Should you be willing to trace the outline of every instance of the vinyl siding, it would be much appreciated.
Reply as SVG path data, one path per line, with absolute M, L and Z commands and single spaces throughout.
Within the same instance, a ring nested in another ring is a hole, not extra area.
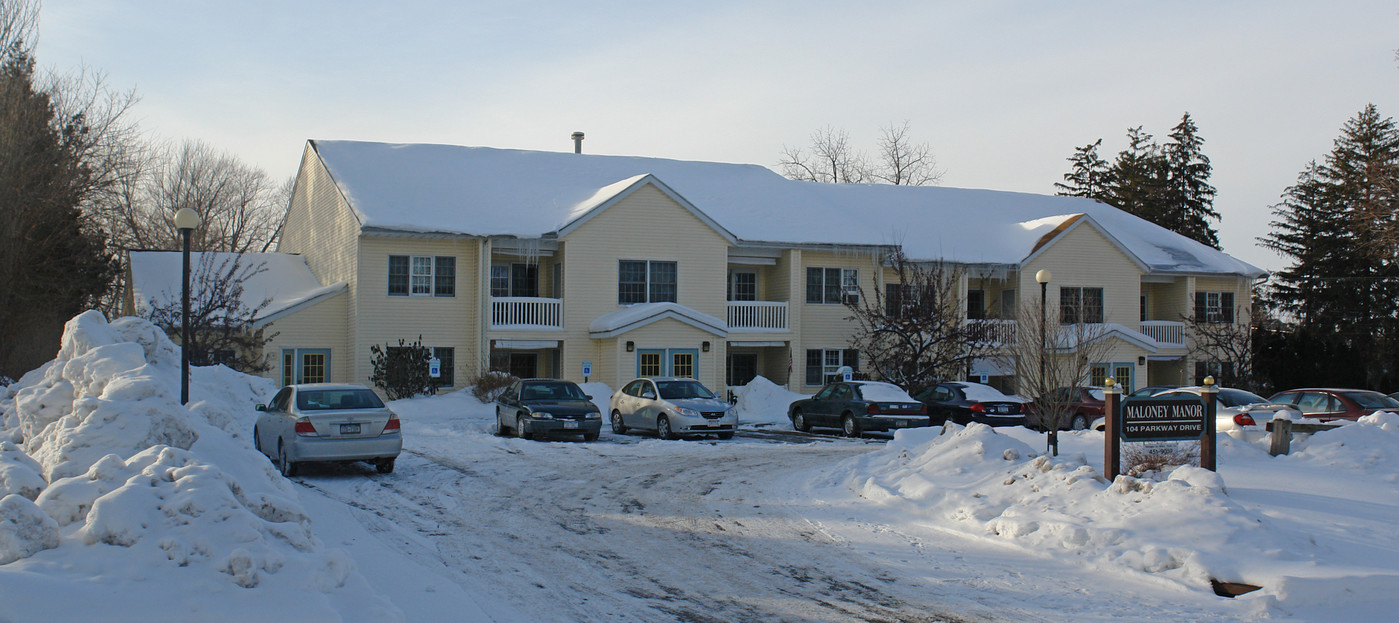
M 479 260 L 479 240 L 471 238 L 423 239 L 395 237 L 362 237 L 359 242 L 357 288 L 358 321 L 352 341 L 355 379 L 367 379 L 370 373 L 370 345 L 397 345 L 399 338 L 411 343 L 421 335 L 423 345 L 433 347 L 451 347 L 455 349 L 454 371 L 458 386 L 480 371 L 479 328 L 480 291 L 476 284 Z M 417 296 L 389 296 L 387 292 L 389 255 L 456 256 L 456 295 L 452 297 Z
M 800 317 L 800 331 L 793 347 L 793 373 L 789 386 L 793 391 L 812 392 L 819 388 L 805 385 L 805 351 L 809 349 L 850 349 L 854 326 L 848 318 L 852 313 L 844 304 L 806 303 L 806 269 L 812 267 L 858 269 L 863 298 L 871 299 L 876 291 L 882 287 L 880 264 L 875 256 L 867 252 L 846 253 L 804 250 L 800 254 L 801 267 L 794 276 L 794 300 L 788 315 Z
M 1080 223 L 1051 245 L 1020 270 L 1020 292 L 1024 294 L 1021 304 L 1038 304 L 1040 285 L 1034 280 L 1038 270 L 1047 269 L 1053 273 L 1046 297 L 1051 317 L 1057 317 L 1060 287 L 1101 287 L 1104 291 L 1104 322 L 1117 323 L 1133 329 L 1139 326 L 1140 292 L 1142 271 L 1135 263 L 1093 228 Z
M 264 347 L 264 353 L 270 357 L 272 368 L 260 375 L 271 379 L 280 385 L 282 381 L 282 362 L 280 356 L 283 348 L 330 349 L 330 382 L 367 384 L 367 374 L 362 377 L 354 376 L 354 357 L 349 347 L 349 333 L 346 324 L 346 311 L 350 296 L 344 292 L 278 319 L 264 329 L 277 335 Z
M 620 260 L 653 260 L 677 262 L 677 303 L 721 319 L 726 317 L 726 285 L 728 242 L 713 229 L 657 188 L 648 185 L 640 188 L 600 212 L 562 238 L 564 270 L 564 321 L 563 376 L 576 381 L 584 358 L 593 360 L 598 379 L 629 380 L 634 372 L 633 353 L 620 354 L 610 370 L 600 368 L 604 363 L 587 328 L 596 317 L 624 308 L 618 304 L 618 273 Z M 722 353 L 722 338 L 676 322 L 679 326 L 667 346 L 699 348 L 700 341 L 711 341 L 711 352 L 701 354 L 709 358 Z M 722 388 L 723 368 L 705 361 L 701 368 L 706 386 Z M 617 344 L 630 340 L 640 343 L 635 335 L 662 336 L 654 332 L 674 321 L 663 321 L 616 337 Z

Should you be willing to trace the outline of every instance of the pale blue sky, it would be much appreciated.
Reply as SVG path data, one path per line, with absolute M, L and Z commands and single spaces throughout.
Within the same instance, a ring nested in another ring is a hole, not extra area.
M 1254 241 L 1268 231 L 1269 208 L 1311 159 L 1324 156 L 1345 121 L 1371 102 L 1386 116 L 1399 116 L 1399 4 L 1379 1 L 1163 2 L 693 2 L 473 2 L 48 0 L 41 11 L 39 62 L 61 71 L 84 64 L 105 73 L 111 86 L 135 87 L 142 99 L 133 113 L 144 129 L 167 139 L 198 138 L 234 153 L 280 179 L 293 174 L 306 138 L 440 143 L 568 151 L 573 130 L 586 131 L 585 152 L 775 165 L 783 145 L 805 145 L 812 130 L 830 125 L 848 130 L 855 144 L 872 150 L 880 125 L 907 120 L 917 138 L 930 142 L 946 173 L 943 185 L 1051 193 L 1075 147 L 1104 137 L 1103 155 L 1110 158 L 1124 146 L 1125 129 L 1138 124 L 1162 139 L 1186 110 L 1195 118 L 1213 163 L 1224 250 L 1270 270 L 1284 263 Z

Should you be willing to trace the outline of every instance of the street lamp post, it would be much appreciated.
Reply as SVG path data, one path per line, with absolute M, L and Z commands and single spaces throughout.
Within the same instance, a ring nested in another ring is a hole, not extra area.
M 1047 328 L 1046 302 L 1047 298 L 1047 285 L 1052 277 L 1052 273 L 1045 268 L 1036 273 L 1035 278 L 1041 289 L 1040 322 L 1040 338 L 1041 346 L 1039 354 L 1039 390 L 1042 396 L 1048 398 L 1049 389 L 1046 385 Z M 1049 426 L 1048 437 L 1048 444 L 1057 453 L 1057 421 L 1053 426 Z M 1040 408 L 1042 418 L 1048 405 L 1046 404 Z
M 201 219 L 197 212 L 190 208 L 183 208 L 174 215 L 174 224 L 181 234 L 183 267 L 182 274 L 182 309 L 181 356 L 182 362 L 181 385 L 181 405 L 187 404 L 189 399 L 189 357 L 190 327 L 189 323 L 190 311 L 190 241 L 192 231 L 200 226 Z

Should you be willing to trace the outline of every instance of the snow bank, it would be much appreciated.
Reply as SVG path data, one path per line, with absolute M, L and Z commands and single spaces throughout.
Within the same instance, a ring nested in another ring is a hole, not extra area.
M 762 376 L 758 376 L 735 392 L 740 424 L 758 427 L 790 423 L 787 416 L 788 407 L 793 401 L 806 398 L 806 395 L 790 391 L 773 383 Z
M 1211 579 L 1264 586 L 1244 599 L 1255 599 L 1259 614 L 1358 599 L 1389 600 L 1399 586 L 1399 570 L 1375 564 L 1373 552 L 1340 553 L 1343 548 L 1313 527 L 1278 518 L 1278 511 L 1233 499 L 1221 474 L 1185 465 L 1147 480 L 1122 476 L 1108 483 L 1097 465 L 1089 465 L 1083 454 L 1044 457 L 1020 440 L 983 425 L 976 424 L 902 430 L 884 448 L 843 462 L 812 487 L 830 497 L 853 496 L 858 503 L 886 508 L 922 527 L 999 541 L 1032 553 L 1076 560 L 1086 567 L 1131 570 L 1208 592 Z M 1381 414 L 1312 437 L 1303 453 L 1274 459 L 1251 448 L 1235 448 L 1225 459 L 1259 465 L 1299 463 L 1312 470 L 1328 465 L 1375 475 L 1394 483 L 1399 450 L 1399 416 Z M 1289 497 L 1289 472 L 1284 469 L 1269 478 L 1283 490 L 1271 503 Z M 1392 537 L 1369 543 L 1381 551 L 1396 546 Z M 1339 482 L 1354 474 L 1340 474 Z
M 5 426 L 0 443 L 0 493 L 10 492 L 0 503 L 0 598 L 7 621 L 66 620 L 99 616 L 110 621 L 179 620 L 403 620 L 397 609 L 376 594 L 343 551 L 326 548 L 314 534 L 292 484 L 281 478 L 248 439 L 255 417 L 252 404 L 263 401 L 276 389 L 270 381 L 238 373 L 221 366 L 192 368 L 191 405 L 179 405 L 180 353 L 158 328 L 141 319 L 124 318 L 108 323 L 99 312 L 86 312 L 67 323 L 57 359 L 12 385 L 0 400 Z

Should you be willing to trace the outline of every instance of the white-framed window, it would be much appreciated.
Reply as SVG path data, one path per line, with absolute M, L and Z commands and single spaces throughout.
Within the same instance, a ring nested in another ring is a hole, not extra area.
M 1196 322 L 1229 323 L 1234 322 L 1235 301 L 1233 292 L 1196 292 L 1194 297 L 1195 317 Z
M 678 286 L 678 267 L 676 261 L 625 260 L 619 260 L 618 303 L 624 305 L 652 302 L 677 302 Z
M 433 256 L 389 255 L 387 294 L 391 296 L 422 296 L 455 297 L 455 256 Z
M 844 268 L 808 267 L 806 274 L 806 302 L 814 304 L 827 304 L 858 303 L 860 290 L 859 286 L 858 269 Z
M 855 372 L 859 372 L 859 351 L 855 349 L 806 349 L 805 386 L 820 386 L 841 380 L 840 368 L 847 365 Z
M 491 297 L 537 297 L 539 289 L 538 264 L 518 263 L 510 264 L 496 264 L 491 266 L 490 278 L 491 282 Z
M 727 299 L 731 301 L 757 301 L 757 273 L 752 271 L 731 271 L 729 277 Z

